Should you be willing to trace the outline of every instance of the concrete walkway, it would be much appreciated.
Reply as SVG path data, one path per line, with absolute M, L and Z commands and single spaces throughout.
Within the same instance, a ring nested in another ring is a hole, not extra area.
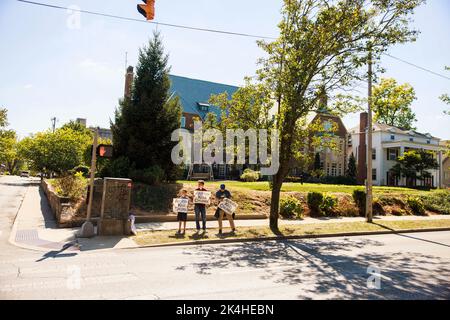
M 76 238 L 79 228 L 56 228 L 56 222 L 49 206 L 45 195 L 40 188 L 37 179 L 31 179 L 27 182 L 28 186 L 22 204 L 17 214 L 11 233 L 9 241 L 13 244 L 25 248 L 35 250 L 57 252 L 78 250 L 85 251 L 102 249 L 123 248 L 134 248 L 138 246 L 133 240 L 125 236 L 109 237 L 96 236 L 90 239 Z M 366 220 L 361 217 L 343 217 L 339 218 L 305 218 L 301 220 L 280 220 L 280 225 L 296 225 L 316 223 L 355 222 Z M 135 225 L 138 231 L 178 230 L 178 222 L 155 222 L 153 223 L 140 223 Z M 374 221 L 391 220 L 420 220 L 443 219 L 450 219 L 450 216 L 438 215 L 428 217 L 406 216 L 380 216 L 374 217 Z M 269 223 L 268 219 L 257 219 L 253 220 L 235 220 L 236 227 L 267 226 Z M 218 221 L 207 221 L 207 228 L 218 228 Z M 187 229 L 195 229 L 195 222 L 187 221 Z M 224 229 L 230 228 L 228 222 L 225 218 L 223 226 Z
M 32 180 L 32 182 L 28 187 L 21 206 L 17 214 L 11 233 L 9 241 L 13 244 L 28 249 L 43 251 L 53 250 L 62 251 L 67 251 L 82 250 L 80 251 L 115 248 L 129 248 L 138 246 L 132 240 L 126 237 L 95 237 L 91 239 L 87 239 L 77 238 L 76 236 L 80 228 L 57 228 L 55 219 L 44 193 L 40 188 L 37 180 Z
M 298 225 L 316 223 L 325 223 L 348 222 L 362 222 L 366 219 L 362 217 L 340 217 L 334 218 L 330 217 L 316 218 L 307 217 L 301 220 L 280 220 L 278 225 Z M 173 230 L 178 230 L 178 222 L 155 222 L 153 223 L 142 223 L 136 224 L 136 228 L 140 231 Z M 450 215 L 436 215 L 432 216 L 427 216 L 423 217 L 419 216 L 375 216 L 373 221 L 383 221 L 420 220 L 450 219 Z M 269 219 L 256 219 L 254 220 L 235 220 L 236 227 L 267 226 L 269 225 Z M 207 221 L 207 228 L 218 228 L 218 225 L 217 221 Z M 188 221 L 186 225 L 186 229 L 195 229 L 195 222 Z M 224 229 L 229 227 L 228 220 L 224 219 L 223 224 Z

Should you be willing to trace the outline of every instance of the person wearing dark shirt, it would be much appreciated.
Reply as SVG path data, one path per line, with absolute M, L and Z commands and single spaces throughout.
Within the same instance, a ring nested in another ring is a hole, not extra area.
M 233 214 L 226 213 L 226 212 L 218 208 L 217 209 L 219 212 L 218 220 L 219 228 L 219 234 L 222 234 L 222 221 L 225 214 L 226 216 L 229 221 L 233 234 L 235 231 L 235 226 L 234 221 Z M 231 199 L 231 194 L 226 188 L 224 184 L 221 184 L 220 188 L 221 189 L 216 192 L 216 199 L 217 199 L 219 203 L 225 198 Z
M 203 231 L 206 231 L 206 205 L 204 204 L 199 203 L 195 203 L 194 208 L 196 224 L 196 228 L 198 232 L 200 229 L 200 219 L 201 217 Z M 204 188 L 204 181 L 199 179 L 197 188 L 194 190 L 199 191 L 206 191 L 208 190 Z

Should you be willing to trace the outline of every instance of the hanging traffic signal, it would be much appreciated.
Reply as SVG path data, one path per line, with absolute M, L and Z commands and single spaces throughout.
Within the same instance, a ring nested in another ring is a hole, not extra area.
M 146 4 L 138 4 L 137 6 L 138 12 L 144 16 L 147 20 L 153 20 L 155 15 L 155 0 L 141 0 Z

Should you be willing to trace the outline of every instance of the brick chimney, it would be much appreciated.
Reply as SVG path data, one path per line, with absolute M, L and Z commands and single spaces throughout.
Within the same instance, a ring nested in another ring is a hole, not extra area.
M 357 182 L 360 184 L 364 184 L 365 180 L 367 176 L 367 166 L 366 168 L 367 160 L 367 155 L 366 134 L 366 130 L 368 126 L 368 112 L 364 112 L 360 114 L 359 137 L 359 143 L 357 153 L 358 151 L 357 164 Z
M 124 98 L 126 99 L 130 99 L 132 90 L 133 80 L 134 74 L 132 65 L 127 68 L 127 71 L 125 77 L 125 81 Z

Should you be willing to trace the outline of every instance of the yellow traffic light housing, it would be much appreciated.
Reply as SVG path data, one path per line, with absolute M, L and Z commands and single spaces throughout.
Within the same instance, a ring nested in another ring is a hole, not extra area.
M 144 16 L 147 20 L 153 20 L 155 16 L 155 0 L 141 0 L 146 4 L 138 4 L 137 6 L 138 12 Z

